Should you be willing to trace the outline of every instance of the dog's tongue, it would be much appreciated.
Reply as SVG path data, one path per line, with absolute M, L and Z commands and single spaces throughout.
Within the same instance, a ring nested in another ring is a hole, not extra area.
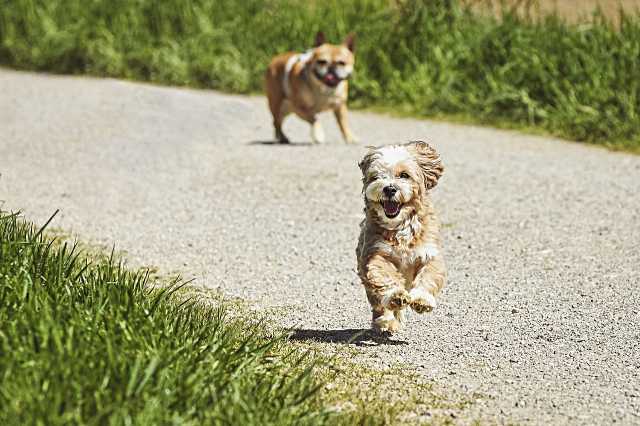
M 383 208 L 385 212 L 385 214 L 389 216 L 393 216 L 397 214 L 399 211 L 400 204 L 397 202 L 389 200 L 385 200 L 384 202 L 383 200 Z
M 336 76 L 331 72 L 327 72 L 324 77 L 324 82 L 329 85 L 333 85 L 337 84 L 338 80 Z

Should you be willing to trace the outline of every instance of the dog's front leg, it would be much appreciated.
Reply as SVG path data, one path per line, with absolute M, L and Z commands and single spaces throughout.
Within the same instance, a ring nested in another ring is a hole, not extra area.
M 313 121 L 311 122 L 312 128 L 311 137 L 312 135 L 312 141 L 315 143 L 324 143 L 325 141 L 325 136 L 323 128 L 317 117 L 314 117 Z
M 377 255 L 370 258 L 364 267 L 361 276 L 366 290 L 367 296 L 372 308 L 372 325 L 374 329 L 380 332 L 397 332 L 401 327 L 401 318 L 400 311 L 408 305 L 410 301 L 409 295 L 403 286 L 404 278 L 392 262 L 380 255 Z
M 418 313 L 424 313 L 432 311 L 437 305 L 436 296 L 444 285 L 446 280 L 446 271 L 444 263 L 441 254 L 437 254 L 433 257 L 429 258 L 423 263 L 414 280 L 414 287 L 409 291 L 410 301 L 410 305 L 413 310 Z
M 306 121 L 311 125 L 311 137 L 313 143 L 325 143 L 325 138 L 324 131 L 320 122 L 316 114 L 312 108 L 304 108 L 300 107 L 298 113 L 301 118 Z
M 334 111 L 335 116 L 338 123 L 344 139 L 348 143 L 355 143 L 358 141 L 352 133 L 348 124 L 347 117 L 347 107 L 346 103 L 341 103 Z

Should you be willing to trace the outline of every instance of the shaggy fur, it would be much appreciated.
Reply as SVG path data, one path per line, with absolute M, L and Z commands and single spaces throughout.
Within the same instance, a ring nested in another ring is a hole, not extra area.
M 353 72 L 354 58 L 355 35 L 350 33 L 341 45 L 326 44 L 323 32 L 318 32 L 313 49 L 303 54 L 289 52 L 274 57 L 269 65 L 265 75 L 265 85 L 270 110 L 272 114 L 276 139 L 282 143 L 289 143 L 287 136 L 283 133 L 282 126 L 285 117 L 292 112 L 312 125 L 312 140 L 317 143 L 324 142 L 324 133 L 316 115 L 322 111 L 333 110 L 345 141 L 353 144 L 356 140 L 347 122 L 348 80 Z
M 403 310 L 408 306 L 418 313 L 428 312 L 436 307 L 436 296 L 446 282 L 446 272 L 441 250 L 438 220 L 428 193 L 437 183 L 443 172 L 443 167 L 438 153 L 427 143 L 418 141 L 405 144 L 387 146 L 370 150 L 359 164 L 363 175 L 363 189 L 366 219 L 361 223 L 361 231 L 357 251 L 359 275 L 372 308 L 372 327 L 379 332 L 397 332 L 404 322 Z

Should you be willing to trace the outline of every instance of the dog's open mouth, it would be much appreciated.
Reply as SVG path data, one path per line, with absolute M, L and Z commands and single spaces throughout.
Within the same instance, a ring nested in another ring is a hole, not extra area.
M 320 80 L 327 86 L 334 88 L 343 80 L 337 76 L 335 72 L 330 70 L 328 71 L 323 75 L 321 75 L 316 69 L 315 73 L 316 77 Z
M 324 78 L 322 79 L 325 84 L 331 87 L 335 87 L 339 84 L 341 80 L 332 72 L 327 72 L 324 76 Z
M 391 200 L 383 200 L 381 203 L 383 207 L 385 214 L 388 218 L 392 218 L 396 217 L 399 213 L 401 209 L 401 205 L 399 202 Z

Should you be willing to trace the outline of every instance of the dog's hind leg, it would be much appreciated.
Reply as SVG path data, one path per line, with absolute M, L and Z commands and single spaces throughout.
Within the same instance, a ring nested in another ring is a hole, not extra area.
M 276 140 L 281 143 L 289 143 L 289 139 L 285 135 L 282 130 L 282 125 L 285 118 L 290 112 L 289 103 L 279 86 L 273 82 L 277 78 L 277 74 L 271 75 L 268 71 L 267 76 L 267 86 L 274 86 L 272 89 L 267 91 L 268 101 L 269 108 L 272 114 Z
M 402 323 L 395 315 L 394 311 L 386 309 L 381 307 L 377 307 L 372 310 L 372 327 L 376 332 L 381 333 L 394 333 L 400 330 Z
M 406 323 L 406 319 L 405 312 L 404 310 L 396 310 L 398 311 L 394 311 L 394 315 L 401 327 Z
M 290 141 L 284 133 L 282 129 L 283 122 L 286 117 L 290 112 L 289 103 L 287 99 L 282 99 L 277 108 L 277 112 L 272 115 L 274 115 L 274 120 L 275 136 L 277 140 L 281 143 L 289 143 Z M 273 113 L 273 108 L 271 112 Z

